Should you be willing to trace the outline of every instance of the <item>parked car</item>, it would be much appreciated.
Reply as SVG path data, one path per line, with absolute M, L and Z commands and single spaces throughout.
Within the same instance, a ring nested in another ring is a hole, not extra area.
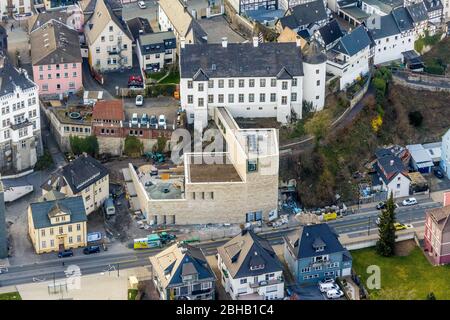
M 137 75 L 133 75 L 129 77 L 128 83 L 128 87 L 131 88 L 142 88 L 144 87 L 144 83 L 143 82 L 142 76 Z
M 375 222 L 378 226 L 380 223 L 380 217 L 377 217 L 376 221 Z
M 86 247 L 83 249 L 83 253 L 86 255 L 95 253 L 99 253 L 100 251 L 100 246 L 94 245 L 96 246 L 90 246 Z
M 335 279 L 330 277 L 327 277 L 323 279 L 318 283 L 321 284 L 331 283 L 333 284 L 335 283 Z
M 144 1 L 139 1 L 138 4 L 139 8 L 144 9 L 146 8 L 146 5 Z
M 442 179 L 444 178 L 444 176 L 443 172 L 439 169 L 435 169 L 434 172 L 434 174 L 437 178 Z
M 414 198 L 409 198 L 404 200 L 403 199 L 402 205 L 405 206 L 409 206 L 413 205 L 418 204 L 417 200 Z
M 403 230 L 407 229 L 407 226 L 401 223 L 397 222 L 395 222 L 394 225 L 394 227 L 396 231 Z
M 319 288 L 320 292 L 324 293 L 330 290 L 335 289 L 339 289 L 339 286 L 334 283 L 319 283 Z
M 61 250 L 58 254 L 58 258 L 62 258 L 71 257 L 73 256 L 73 251 L 70 249 L 62 251 Z
M 165 129 L 167 129 L 167 127 L 165 115 L 161 115 L 159 116 L 158 125 L 159 127 Z
M 344 294 L 342 290 L 338 289 L 333 289 L 326 292 L 326 294 L 328 299 L 336 299 L 341 298 Z
M 131 124 L 134 125 L 138 125 L 139 121 L 138 115 L 137 113 L 133 113 L 132 115 Z
M 150 118 L 150 127 L 156 129 L 158 128 L 158 121 L 156 116 L 154 115 L 153 114 Z
M 142 95 L 137 95 L 136 98 L 135 102 L 136 106 L 143 106 L 144 99 Z
M 145 113 L 142 115 L 141 121 L 141 125 L 147 125 L 147 124 L 149 121 L 148 115 Z
M 379 202 L 376 207 L 377 210 L 381 210 L 386 209 L 386 202 Z M 394 203 L 394 207 L 397 208 L 399 207 L 397 203 Z

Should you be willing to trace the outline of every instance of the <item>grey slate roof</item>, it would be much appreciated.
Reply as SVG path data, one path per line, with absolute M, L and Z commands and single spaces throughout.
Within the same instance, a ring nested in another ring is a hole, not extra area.
M 410 30 L 414 28 L 412 19 L 411 18 L 405 7 L 397 7 L 399 8 L 395 8 L 392 12 L 394 18 L 400 31 L 404 32 Z
M 284 67 L 292 76 L 303 76 L 302 57 L 300 50 L 295 43 L 261 43 L 255 48 L 252 43 L 229 43 L 226 48 L 219 44 L 186 44 L 185 48 L 181 49 L 180 60 L 180 70 L 181 78 L 193 78 L 200 68 L 208 78 L 247 77 L 276 77 Z
M 80 195 L 76 197 L 70 197 L 58 200 L 41 202 L 33 203 L 30 204 L 33 222 L 33 224 L 36 229 L 47 228 L 53 226 L 57 226 L 71 223 L 75 223 L 87 221 L 87 217 L 84 205 L 83 199 Z M 55 224 L 50 224 L 49 214 L 60 209 L 70 213 L 70 221 L 66 221 Z
M 326 46 L 334 42 L 340 38 L 344 35 L 337 21 L 338 20 L 332 19 L 329 23 L 322 27 L 318 29 L 318 31 L 325 45 Z
M 65 24 L 70 15 L 66 12 L 64 11 L 45 11 L 47 12 L 42 12 L 36 15 L 31 16 L 28 20 L 28 25 L 29 33 L 30 33 L 37 29 L 41 27 L 46 23 L 52 20 L 58 21 Z
M 183 284 L 182 276 L 187 275 L 197 275 L 199 281 L 214 280 L 215 276 L 208 264 L 204 255 L 200 248 L 194 247 L 187 244 L 176 243 L 163 251 L 151 257 L 150 258 L 154 272 L 160 280 L 164 288 L 171 287 L 175 287 Z
M 345 54 L 349 56 L 352 56 L 367 47 L 371 45 L 371 40 L 369 37 L 367 32 L 364 27 L 360 25 L 350 33 L 347 34 L 343 37 L 340 40 L 333 48 L 334 50 Z
M 172 30 L 171 31 L 163 32 L 153 33 L 145 35 L 141 35 L 138 41 L 140 48 L 142 55 L 157 53 L 161 53 L 168 49 L 176 49 L 176 38 Z
M 218 252 L 229 273 L 232 278 L 250 277 L 275 272 L 282 271 L 282 266 L 275 253 L 268 241 L 258 236 L 252 231 L 244 231 L 232 239 L 222 246 L 218 248 Z M 252 265 L 253 267 L 264 266 L 263 268 L 251 270 Z
M 71 63 L 81 63 L 82 61 L 78 33 L 74 30 L 69 28 L 62 23 L 55 21 L 51 21 L 30 34 L 31 52 L 32 65 L 41 65 Z
M 328 224 L 322 223 L 323 224 L 309 225 L 300 227 L 299 235 L 294 238 L 295 239 L 293 247 L 296 260 L 297 259 L 309 258 L 320 255 L 327 255 L 342 252 L 348 252 L 339 241 L 337 235 Z M 324 247 L 323 251 L 316 252 L 316 247 Z
M 291 14 L 281 18 L 279 20 L 283 28 L 287 26 L 292 29 L 298 28 L 300 26 L 308 26 L 317 22 L 324 20 L 328 18 L 325 8 L 323 0 L 315 0 L 317 1 L 310 2 L 303 4 L 297 5 L 290 9 Z
M 417 23 L 428 20 L 428 11 L 423 2 L 421 2 L 406 7 L 407 10 L 410 16 L 414 23 Z
M 369 28 L 369 32 L 370 32 L 374 40 L 381 39 L 387 37 L 389 37 L 395 35 L 400 34 L 400 31 L 395 20 L 394 16 L 391 14 L 383 16 L 377 18 L 381 19 L 379 21 L 379 26 L 382 28 Z M 373 26 L 376 24 L 370 23 L 366 24 L 369 26 Z M 370 18 L 368 19 L 372 19 L 374 18 Z
M 407 173 L 408 171 L 400 158 L 392 154 L 389 150 L 385 149 L 381 149 L 376 151 L 377 161 L 375 164 L 375 169 L 379 175 L 385 183 L 385 184 L 389 184 L 399 173 Z
M 38 201 L 40 202 L 58 200 L 63 199 L 67 196 L 63 193 L 59 192 L 55 190 L 51 190 L 44 195 L 39 198 Z
M 73 193 L 76 194 L 93 184 L 97 181 L 108 175 L 108 170 L 99 162 L 90 156 L 81 155 L 70 163 L 53 173 L 50 178 L 40 187 L 48 191 L 53 189 L 59 191 L 62 186 L 69 185 Z
M 424 0 L 424 3 L 428 12 L 436 11 L 437 10 L 441 10 L 443 9 L 443 5 L 441 1 L 439 0 Z
M 14 93 L 16 86 L 20 87 L 22 90 L 31 89 L 37 85 L 29 79 L 24 73 L 19 72 L 12 64 L 9 59 L 0 55 L 0 62 L 3 58 L 3 67 L 0 66 L 0 97 L 9 94 Z
M 106 0 L 106 3 L 110 6 L 112 10 L 117 11 L 121 11 L 123 8 L 122 4 L 120 0 Z M 94 11 L 97 0 L 83 0 L 89 3 L 86 6 L 83 11 L 86 14 L 92 14 Z

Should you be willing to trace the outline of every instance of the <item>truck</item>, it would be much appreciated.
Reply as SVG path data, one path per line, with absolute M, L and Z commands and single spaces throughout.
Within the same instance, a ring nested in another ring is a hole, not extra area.
M 164 231 L 165 232 L 162 232 L 158 233 L 159 238 L 160 237 L 162 244 L 166 244 L 171 242 L 175 240 L 176 238 L 176 236 L 175 235 Z
M 157 234 L 151 234 L 144 238 L 134 239 L 134 246 L 133 246 L 135 250 L 138 249 L 160 248 L 162 247 L 162 242 L 160 236 Z

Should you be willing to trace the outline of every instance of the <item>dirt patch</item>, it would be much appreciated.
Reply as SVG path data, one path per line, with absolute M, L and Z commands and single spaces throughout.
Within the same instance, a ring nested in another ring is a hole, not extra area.
M 412 240 L 407 240 L 399 242 L 396 243 L 395 248 L 395 255 L 398 256 L 408 256 L 417 245 L 414 240 L 410 239 Z

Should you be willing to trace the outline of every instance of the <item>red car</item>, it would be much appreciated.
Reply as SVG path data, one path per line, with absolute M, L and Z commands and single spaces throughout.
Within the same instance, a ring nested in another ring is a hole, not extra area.
M 128 83 L 142 83 L 143 81 L 142 76 L 135 76 L 133 75 L 129 77 Z

